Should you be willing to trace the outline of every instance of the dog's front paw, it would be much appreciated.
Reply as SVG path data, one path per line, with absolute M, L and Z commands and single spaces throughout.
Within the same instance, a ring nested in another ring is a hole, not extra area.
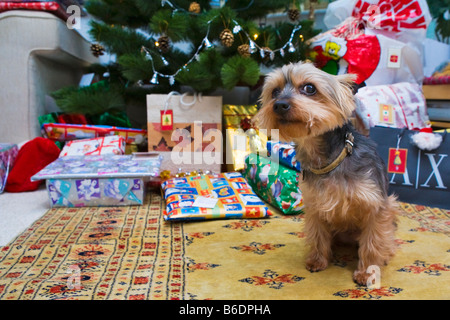
M 327 268 L 328 264 L 328 263 L 327 259 L 314 257 L 315 258 L 308 258 L 306 262 L 306 269 L 311 272 L 318 272 L 323 270 Z
M 356 270 L 353 274 L 353 281 L 362 286 L 367 286 L 367 281 L 371 275 L 372 274 L 366 273 L 368 272 Z

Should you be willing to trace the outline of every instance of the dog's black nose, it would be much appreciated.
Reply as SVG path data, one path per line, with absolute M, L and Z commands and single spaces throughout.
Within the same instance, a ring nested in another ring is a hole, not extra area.
M 280 100 L 276 102 L 275 102 L 273 106 L 274 112 L 280 115 L 283 115 L 289 111 L 291 107 L 288 101 L 284 100 Z

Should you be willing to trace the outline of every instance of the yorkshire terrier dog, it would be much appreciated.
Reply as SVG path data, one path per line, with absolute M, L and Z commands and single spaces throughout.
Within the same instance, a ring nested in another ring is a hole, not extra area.
M 261 97 L 261 108 L 254 120 L 260 128 L 270 129 L 279 129 L 279 138 L 283 141 L 294 142 L 296 146 L 296 156 L 303 170 L 303 178 L 300 184 L 305 206 L 305 227 L 306 241 L 310 248 L 310 252 L 306 260 L 306 268 L 312 272 L 324 270 L 332 257 L 332 245 L 336 242 L 356 241 L 358 245 L 358 265 L 353 274 L 353 280 L 360 285 L 366 285 L 371 274 L 367 272 L 368 267 L 374 265 L 380 267 L 386 264 L 395 253 L 396 245 L 394 235 L 396 228 L 396 217 L 398 209 L 395 196 L 388 195 L 388 180 L 384 162 L 377 153 L 375 143 L 355 130 L 349 120 L 355 105 L 352 89 L 354 76 L 349 74 L 334 76 L 316 68 L 310 63 L 299 63 L 287 65 L 275 70 L 266 76 Z

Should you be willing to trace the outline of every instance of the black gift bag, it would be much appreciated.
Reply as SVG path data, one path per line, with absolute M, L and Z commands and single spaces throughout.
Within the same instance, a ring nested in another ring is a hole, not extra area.
M 370 137 L 378 144 L 377 149 L 380 155 L 385 162 L 388 171 L 389 187 L 389 193 L 393 193 L 398 195 L 400 201 L 434 207 L 438 207 L 450 210 L 450 141 L 447 137 L 447 132 L 433 134 L 442 134 L 442 141 L 439 147 L 433 150 L 419 149 L 412 141 L 412 136 L 418 132 L 405 129 L 401 129 L 381 127 L 372 127 L 370 130 Z

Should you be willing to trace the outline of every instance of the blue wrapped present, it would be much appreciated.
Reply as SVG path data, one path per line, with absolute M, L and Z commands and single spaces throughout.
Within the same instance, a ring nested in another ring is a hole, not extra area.
M 279 163 L 296 170 L 301 172 L 301 167 L 300 162 L 297 161 L 295 157 L 296 156 L 295 147 L 293 144 L 277 141 L 267 141 L 267 149 L 268 157 L 273 161 L 279 161 Z

